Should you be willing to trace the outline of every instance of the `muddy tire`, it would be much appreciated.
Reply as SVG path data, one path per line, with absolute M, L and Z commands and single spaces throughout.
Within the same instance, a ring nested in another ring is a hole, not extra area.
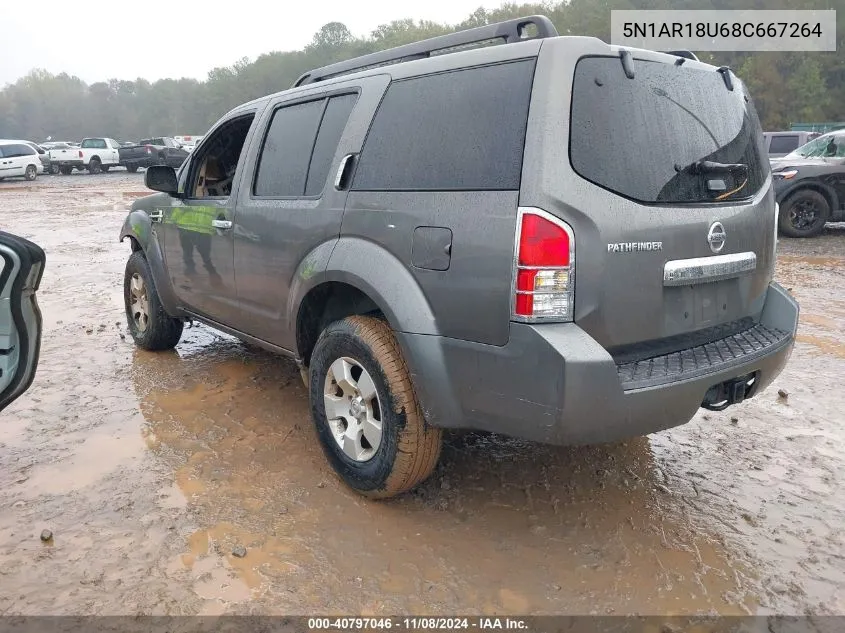
M 111 166 L 105 165 L 101 165 L 100 169 L 102 173 L 106 173 L 109 171 L 110 167 Z
M 64 175 L 71 175 L 73 171 L 73 167 L 69 166 L 61 166 L 60 168 L 59 166 L 60 173 Z
M 96 158 L 92 158 L 88 165 L 88 169 L 89 173 L 94 174 L 99 174 L 101 171 L 101 164 L 100 160 Z
M 361 494 L 373 498 L 387 498 L 409 490 L 427 478 L 436 466 L 442 443 L 442 431 L 427 424 L 413 389 L 408 370 L 393 332 L 385 322 L 374 317 L 354 316 L 330 324 L 320 335 L 311 358 L 309 368 L 311 410 L 319 440 L 330 464 L 345 483 Z
M 179 342 L 183 329 L 183 322 L 167 314 L 161 304 L 149 266 L 143 252 L 135 251 L 128 259 L 125 272 L 124 285 L 124 293 L 125 309 L 129 331 L 136 345 L 144 350 L 155 351 L 172 349 Z
M 780 232 L 788 237 L 797 238 L 813 237 L 821 233 L 830 216 L 830 206 L 826 198 L 820 192 L 810 189 L 802 189 L 790 195 L 780 207 L 778 223 Z
M 129 165 L 131 166 L 127 166 L 126 168 L 129 173 L 136 173 L 138 170 L 138 166 L 136 165 Z
M 37 167 L 34 165 L 28 165 L 25 170 L 24 177 L 26 181 L 34 181 L 37 177 Z

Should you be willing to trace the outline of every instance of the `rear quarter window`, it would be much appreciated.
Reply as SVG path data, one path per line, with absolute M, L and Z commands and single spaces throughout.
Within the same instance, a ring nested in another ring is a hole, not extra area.
M 646 204 L 716 202 L 746 199 L 754 195 L 766 180 L 769 168 L 765 143 L 753 102 L 740 81 L 734 78 L 734 91 L 728 90 L 721 75 L 713 70 L 638 60 L 634 62 L 635 78 L 627 78 L 618 57 L 588 57 L 578 60 L 573 83 L 570 142 L 570 163 L 580 176 L 614 193 Z M 703 173 L 692 166 L 699 161 L 744 166 L 729 173 Z
M 394 81 L 388 89 L 371 126 L 357 166 L 352 189 L 377 191 L 476 190 L 519 190 L 529 102 L 533 78 L 534 60 L 519 61 L 460 70 Z

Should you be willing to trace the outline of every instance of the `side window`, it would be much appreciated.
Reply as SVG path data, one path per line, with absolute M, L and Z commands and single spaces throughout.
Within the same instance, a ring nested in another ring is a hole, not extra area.
M 772 136 L 769 153 L 788 153 L 796 149 L 799 145 L 799 137 L 796 135 L 782 135 L 778 136 Z
M 519 186 L 534 65 L 533 59 L 455 71 L 396 81 L 390 85 L 371 127 L 360 158 L 352 188 L 356 190 L 517 190 Z
M 34 149 L 26 145 L 18 144 L 8 145 L 3 147 L 3 156 L 9 158 L 27 156 L 32 155 L 37 153 Z
M 305 189 L 310 157 L 313 149 L 318 127 L 325 107 L 325 99 L 283 107 L 275 112 L 266 135 L 259 159 L 254 186 L 254 195 L 269 197 L 301 197 Z
M 283 107 L 275 112 L 265 139 L 259 160 L 254 189 L 254 196 L 284 197 L 319 196 L 323 190 L 342 134 L 357 99 L 357 94 L 347 94 L 326 99 Z
M 190 198 L 226 197 L 230 195 L 238 163 L 255 114 L 249 114 L 227 122 L 217 129 L 203 146 L 202 152 L 191 161 L 191 169 L 186 186 L 186 192 Z
M 322 194 L 330 169 L 342 135 L 357 98 L 357 94 L 349 94 L 331 98 L 327 104 L 316 140 L 309 168 L 305 190 L 305 196 L 314 196 Z

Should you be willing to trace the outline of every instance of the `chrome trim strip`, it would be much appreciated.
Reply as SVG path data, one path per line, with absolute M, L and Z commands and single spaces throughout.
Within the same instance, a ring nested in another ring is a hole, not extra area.
M 707 283 L 735 277 L 755 270 L 757 261 L 756 254 L 752 252 L 745 252 L 733 254 L 668 261 L 664 266 L 664 286 L 681 286 L 699 283 Z

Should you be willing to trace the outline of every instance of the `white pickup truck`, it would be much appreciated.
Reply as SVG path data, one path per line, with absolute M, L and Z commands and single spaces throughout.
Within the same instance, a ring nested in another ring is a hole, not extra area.
M 79 148 L 50 149 L 50 158 L 51 164 L 57 164 L 61 173 L 66 175 L 71 173 L 74 168 L 81 170 L 86 168 L 90 173 L 95 174 L 108 171 L 110 167 L 118 165 L 120 161 L 119 154 L 119 143 L 112 138 L 85 138 Z

